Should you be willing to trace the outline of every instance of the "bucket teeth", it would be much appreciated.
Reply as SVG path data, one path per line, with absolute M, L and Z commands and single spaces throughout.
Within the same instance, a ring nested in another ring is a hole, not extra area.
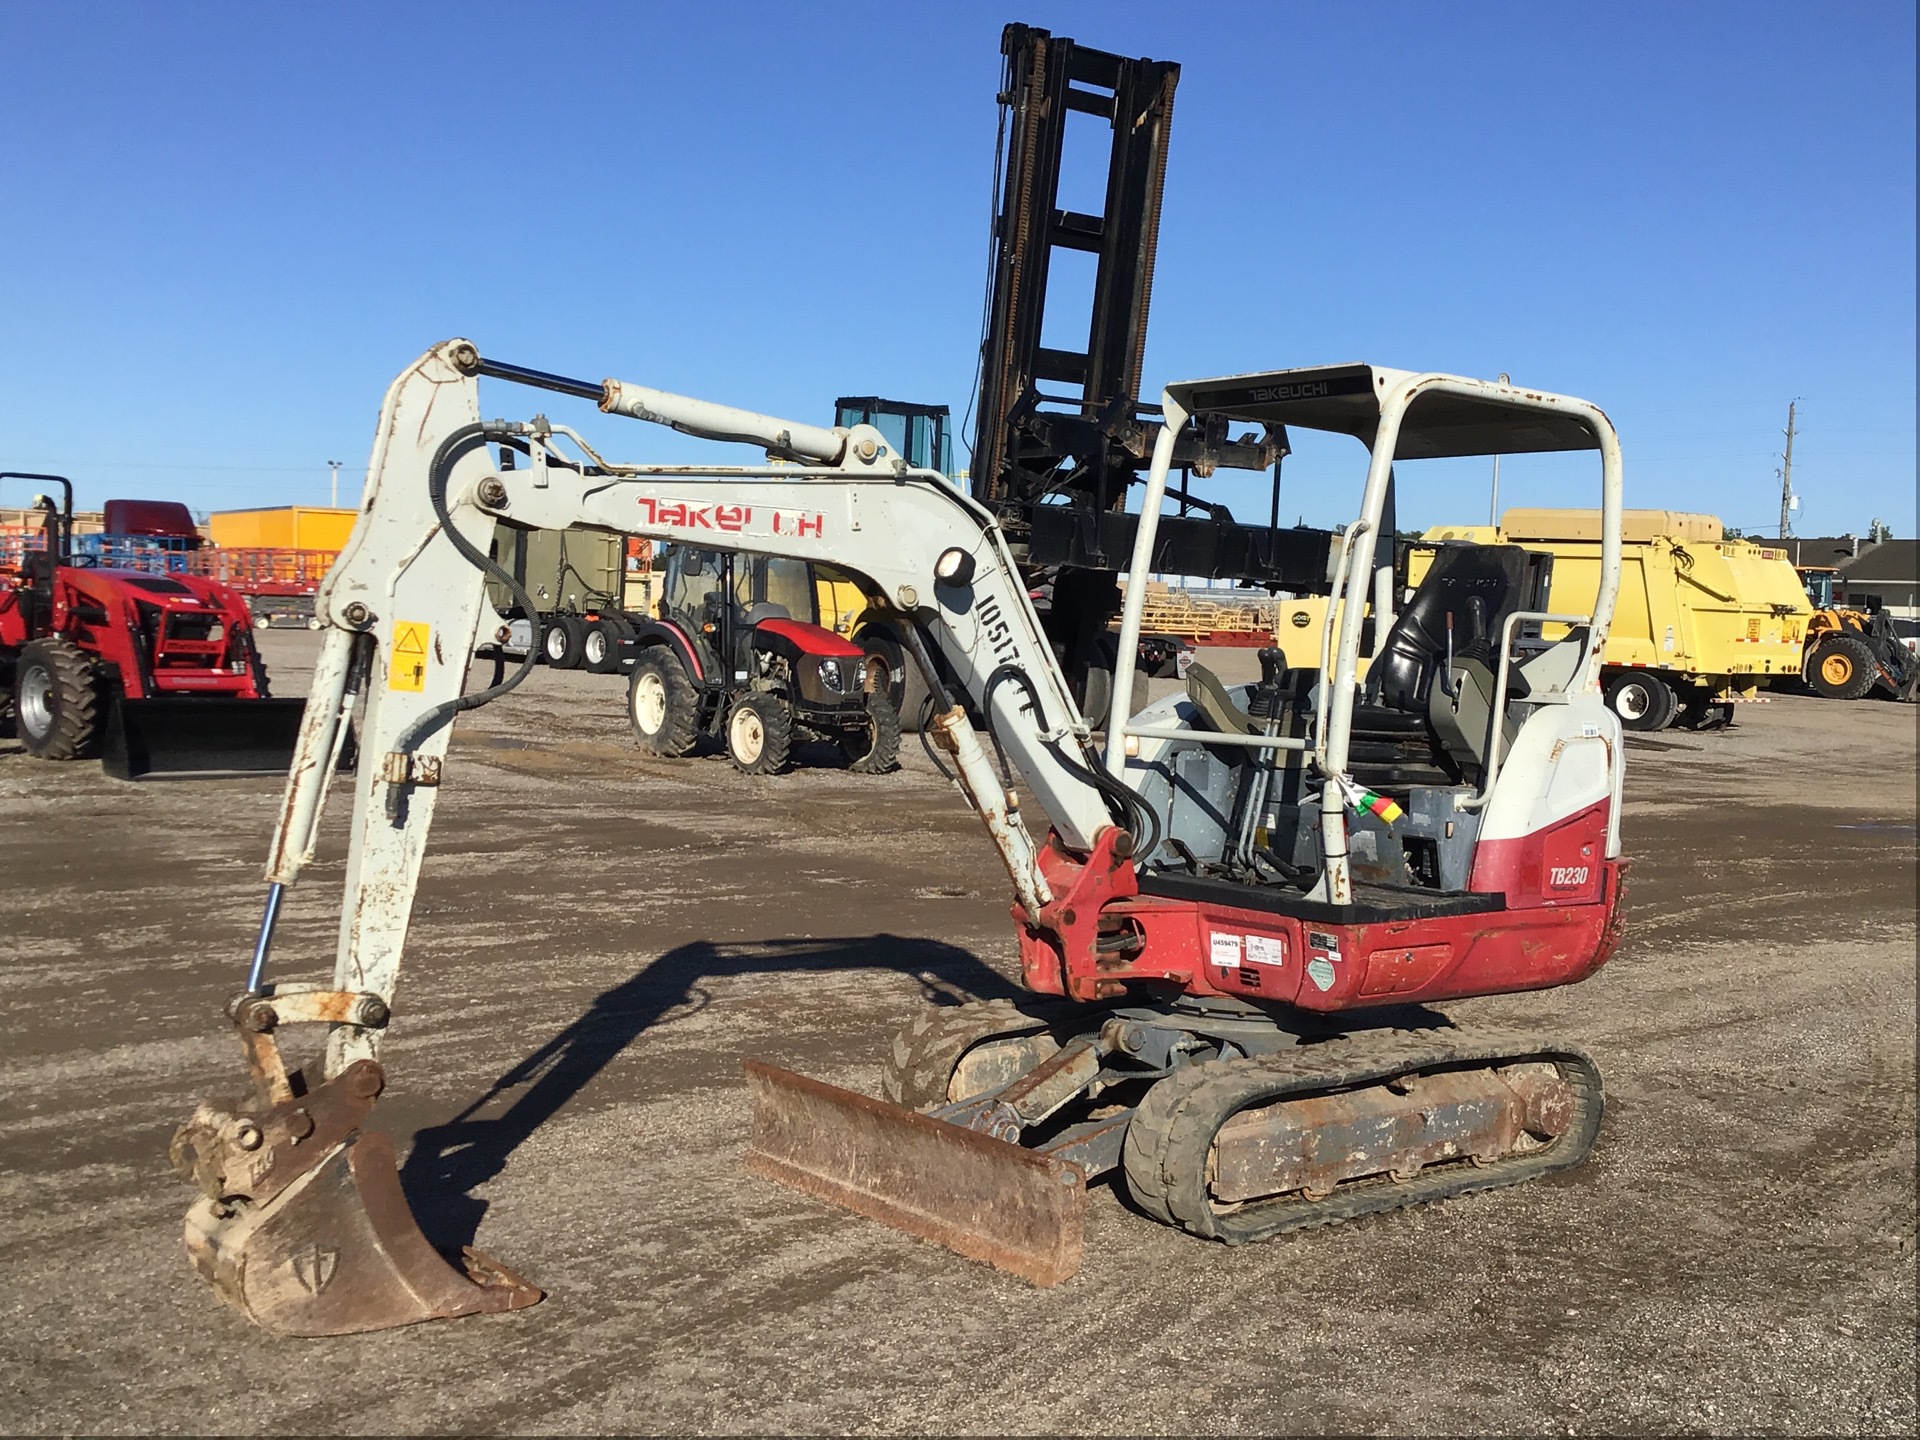
M 1037 1286 L 1053 1286 L 1075 1275 L 1081 1262 L 1086 1202 L 1085 1172 L 1074 1164 L 760 1062 L 744 1064 L 753 1101 L 753 1128 L 745 1163 L 754 1173 L 1027 1279 Z
M 189 1259 L 220 1296 L 266 1330 L 297 1336 L 336 1335 L 391 1328 L 432 1319 L 525 1308 L 543 1298 L 540 1290 L 491 1258 L 469 1248 L 457 1270 L 425 1239 L 407 1205 L 388 1135 L 359 1129 L 384 1081 L 377 1064 L 361 1060 L 306 1095 L 255 1111 L 230 1113 L 203 1106 L 174 1138 L 174 1165 L 203 1190 L 186 1219 L 185 1236 Z

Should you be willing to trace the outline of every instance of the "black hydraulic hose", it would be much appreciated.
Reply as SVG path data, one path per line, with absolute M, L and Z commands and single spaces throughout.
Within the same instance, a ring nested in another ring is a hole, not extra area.
M 920 708 L 918 733 L 921 746 L 928 759 L 948 782 L 953 783 L 957 777 L 940 759 L 929 737 L 931 723 L 938 698 L 930 692 L 923 700 Z
M 1144 858 L 1152 855 L 1163 839 L 1163 830 L 1157 815 L 1151 806 L 1130 787 L 1117 780 L 1100 767 L 1087 767 L 1075 761 L 1056 743 L 1049 746 L 1062 767 L 1102 794 L 1111 806 L 1120 806 L 1120 816 L 1132 816 L 1151 838 L 1144 847 L 1136 847 L 1136 854 Z M 1124 819 L 1119 823 L 1132 823 Z
M 479 707 L 517 688 L 534 669 L 541 651 L 542 625 L 529 594 L 515 577 L 467 539 L 452 523 L 445 494 L 453 465 L 475 446 L 496 439 L 507 439 L 511 433 L 503 421 L 469 423 L 450 433 L 437 449 L 429 467 L 429 498 L 442 532 L 465 560 L 505 586 L 528 619 L 532 642 L 515 672 L 487 688 L 441 703 L 419 716 L 395 742 L 396 753 L 411 756 L 425 739 L 459 713 Z M 384 800 L 389 821 L 401 823 L 406 786 L 390 783 Z
M 1159 847 L 1163 832 L 1157 815 L 1151 806 L 1131 788 L 1108 774 L 1103 768 L 1083 766 L 1072 759 L 1055 743 L 1049 747 L 1062 767 L 1100 793 L 1117 822 L 1148 834 L 1151 840 L 1138 854 L 1149 856 Z M 983 691 L 982 707 L 989 735 L 1004 760 L 1004 752 L 994 728 L 991 704 L 993 693 L 999 684 L 1011 681 L 1021 688 L 1041 729 L 1046 729 L 1045 714 L 1035 687 L 1026 672 L 1015 664 L 1005 663 L 992 672 Z

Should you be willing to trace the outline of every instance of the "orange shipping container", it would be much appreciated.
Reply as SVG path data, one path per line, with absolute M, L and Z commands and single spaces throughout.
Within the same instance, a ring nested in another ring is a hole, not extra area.
M 214 546 L 235 549 L 277 549 L 338 552 L 344 547 L 358 512 L 349 508 L 285 506 L 281 507 L 212 513 L 209 528 Z

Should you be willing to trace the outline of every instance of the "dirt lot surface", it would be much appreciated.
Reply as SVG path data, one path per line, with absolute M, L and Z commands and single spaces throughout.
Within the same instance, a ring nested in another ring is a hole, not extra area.
M 119 786 L 90 766 L 39 764 L 0 742 L 0 1278 L 0 1428 L 10 1431 L 1913 1432 L 1915 1427 L 1915 717 L 1912 707 L 1793 698 L 1744 709 L 1733 731 L 1633 741 L 1625 833 L 1635 863 L 1626 949 L 1594 980 L 1559 992 L 1462 1004 L 1456 1014 L 1529 1023 L 1590 1045 L 1608 1075 L 1608 1120 L 1590 1163 L 1552 1180 L 1236 1250 L 1145 1221 L 1106 1184 L 1093 1190 L 1085 1269 L 1060 1289 L 1039 1290 L 745 1175 L 743 1055 L 871 1091 L 887 1037 L 923 1004 L 1015 993 L 1006 881 L 975 824 L 910 742 L 903 773 L 876 780 L 828 768 L 748 780 L 719 760 L 649 761 L 628 743 L 616 680 L 541 670 L 520 693 L 466 721 L 454 746 L 388 1049 L 393 1085 L 378 1114 L 408 1157 L 404 1177 L 430 1235 L 478 1242 L 551 1292 L 534 1310 L 341 1340 L 279 1341 L 224 1309 L 185 1265 L 179 1231 L 190 1190 L 167 1168 L 167 1138 L 196 1101 L 239 1093 L 241 1061 L 218 1007 L 241 983 L 264 888 L 258 877 L 279 786 L 262 780 Z M 319 860 L 290 899 L 273 968 L 282 980 L 329 974 L 348 807 L 340 801 Z M 309 636 L 269 636 L 283 694 L 298 692 Z

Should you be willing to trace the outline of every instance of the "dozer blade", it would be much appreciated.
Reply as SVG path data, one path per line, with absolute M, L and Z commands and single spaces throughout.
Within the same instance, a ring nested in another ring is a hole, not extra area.
M 101 746 L 102 767 L 111 778 L 130 780 L 276 773 L 284 775 L 289 770 L 305 704 L 304 699 L 239 699 L 223 697 L 166 696 L 147 699 L 120 699 L 111 708 Z
M 378 1065 L 363 1060 L 310 1093 L 256 1112 L 230 1113 L 203 1106 L 174 1138 L 173 1163 L 204 1191 L 187 1215 L 185 1237 L 190 1260 L 221 1297 L 265 1329 L 291 1336 L 341 1335 L 402 1326 L 433 1319 L 516 1310 L 539 1302 L 542 1291 L 475 1249 L 463 1251 L 462 1272 L 452 1267 L 421 1233 L 403 1195 L 388 1135 L 356 1129 L 383 1084 Z
M 752 1172 L 1047 1287 L 1075 1275 L 1081 1263 L 1086 1202 L 1085 1174 L 1081 1166 L 750 1059 L 744 1066 L 755 1106 L 746 1164 Z

